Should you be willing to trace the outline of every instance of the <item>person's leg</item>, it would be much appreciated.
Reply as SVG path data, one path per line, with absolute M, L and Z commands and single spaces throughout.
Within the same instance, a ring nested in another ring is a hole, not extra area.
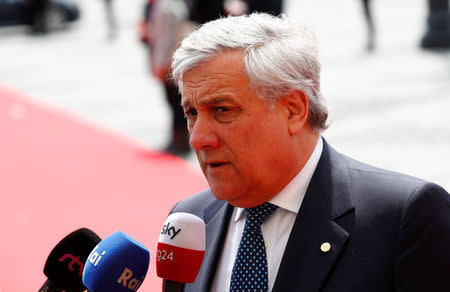
M 31 9 L 32 13 L 32 31 L 36 33 L 44 33 L 48 32 L 47 24 L 46 22 L 46 18 L 47 6 L 48 4 L 46 0 L 33 0 L 32 3 Z
M 112 0 L 104 0 L 106 19 L 106 20 L 108 32 L 107 37 L 108 35 L 108 39 L 114 39 L 117 34 L 117 22 L 113 5 L 114 5 Z
M 428 0 L 428 9 L 429 11 L 427 23 L 427 31 L 421 41 L 421 47 L 427 49 L 450 49 L 450 25 L 449 0 Z
M 367 34 L 368 32 L 367 39 L 367 50 L 369 51 L 373 51 L 375 47 L 375 28 L 370 5 L 371 2 L 368 0 L 363 0 L 363 7 L 367 28 Z
M 181 99 L 181 95 L 179 94 L 177 86 L 170 80 L 167 80 L 164 85 L 168 102 L 170 106 L 172 113 L 172 127 L 171 140 L 169 144 L 165 150 L 170 153 L 182 156 L 190 152 L 189 139 L 189 135 L 187 130 L 186 121 L 184 117 L 184 113 L 182 108 L 180 104 Z

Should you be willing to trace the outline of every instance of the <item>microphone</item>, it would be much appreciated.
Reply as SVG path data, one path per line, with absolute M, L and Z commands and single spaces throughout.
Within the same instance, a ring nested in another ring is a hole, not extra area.
M 86 228 L 81 228 L 71 233 L 62 239 L 53 249 L 50 253 L 46 261 L 44 268 L 44 274 L 46 275 L 47 279 L 43 286 L 39 289 L 39 292 L 58 292 L 62 291 L 73 292 L 80 292 L 86 290 L 86 288 L 83 284 L 82 279 L 82 274 L 85 262 L 89 254 L 92 250 L 102 239 L 92 231 Z
M 117 231 L 104 239 L 93 249 L 86 261 L 84 268 L 82 280 L 89 291 L 94 292 L 102 292 L 106 291 L 111 292 L 123 292 L 137 291 L 141 285 L 146 275 L 149 265 L 150 254 L 147 248 L 128 235 L 120 231 Z
M 165 280 L 163 284 L 163 291 L 167 292 L 184 291 L 184 283 L 190 283 L 194 282 L 200 269 L 203 259 L 205 251 L 205 239 L 206 235 L 205 224 L 202 219 L 192 214 L 186 213 L 172 213 L 166 220 L 162 228 L 157 246 L 156 263 L 157 275 Z

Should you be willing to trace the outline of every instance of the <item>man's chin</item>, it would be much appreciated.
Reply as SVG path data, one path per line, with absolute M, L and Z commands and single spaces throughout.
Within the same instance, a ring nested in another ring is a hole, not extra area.
M 210 185 L 211 190 L 215 198 L 219 200 L 223 200 L 228 202 L 233 205 L 235 205 L 232 203 L 239 200 L 240 199 L 238 198 L 242 196 L 241 194 L 237 194 L 236 191 L 229 190 L 225 190 L 227 189 L 223 187 L 213 186 Z
M 216 199 L 221 200 L 227 201 L 229 204 L 235 207 L 248 208 L 254 207 L 257 204 L 255 204 L 246 198 L 242 193 L 236 194 L 235 192 L 231 193 L 223 192 L 223 190 L 221 191 L 216 191 L 216 192 L 212 189 L 211 189 L 213 194 Z

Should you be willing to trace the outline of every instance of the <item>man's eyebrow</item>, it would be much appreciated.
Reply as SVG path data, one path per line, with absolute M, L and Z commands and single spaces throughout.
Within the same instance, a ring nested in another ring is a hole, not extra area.
M 188 100 L 183 100 L 181 101 L 181 105 L 183 108 L 187 108 L 191 106 L 191 102 Z
M 230 97 L 226 96 L 217 96 L 213 97 L 209 97 L 202 99 L 199 103 L 199 105 L 212 105 L 219 104 L 225 102 L 231 102 L 234 100 Z M 190 100 L 184 100 L 181 102 L 181 106 L 184 108 L 186 108 L 191 107 L 191 103 L 192 104 Z
M 227 96 L 225 96 L 221 95 L 223 96 L 218 96 L 207 98 L 204 99 L 199 102 L 200 105 L 213 105 L 226 102 L 230 102 L 234 100 L 233 99 Z

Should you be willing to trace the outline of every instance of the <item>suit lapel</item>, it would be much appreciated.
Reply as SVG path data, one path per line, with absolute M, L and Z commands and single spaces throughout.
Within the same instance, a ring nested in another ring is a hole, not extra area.
M 353 206 L 349 198 L 348 170 L 345 161 L 324 141 L 323 152 L 311 181 L 290 235 L 274 286 L 273 291 L 299 291 L 306 292 L 319 291 L 336 261 L 350 234 L 335 222 L 337 218 L 352 214 Z M 327 250 L 326 242 L 330 244 L 331 248 Z
M 216 200 L 204 210 L 204 220 L 206 227 L 206 246 L 204 259 L 200 270 L 194 283 L 185 285 L 185 291 L 194 291 L 196 292 L 209 291 L 211 288 L 224 242 L 224 238 L 226 235 L 233 207 L 224 201 Z

